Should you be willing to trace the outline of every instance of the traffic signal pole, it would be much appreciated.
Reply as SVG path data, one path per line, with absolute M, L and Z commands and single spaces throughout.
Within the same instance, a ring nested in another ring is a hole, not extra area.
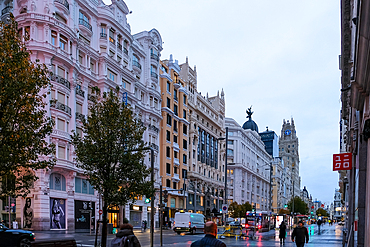
M 162 196 L 162 183 L 160 186 L 160 202 L 159 206 L 160 204 L 159 217 L 160 233 L 160 246 L 163 246 L 163 231 L 162 227 L 163 223 L 162 220 L 163 222 L 163 214 L 162 210 L 163 212 Z

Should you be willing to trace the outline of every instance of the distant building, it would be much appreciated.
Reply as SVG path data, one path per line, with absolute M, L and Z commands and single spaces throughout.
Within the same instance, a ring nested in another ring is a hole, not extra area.
M 334 211 L 333 218 L 336 220 L 341 220 L 342 216 L 343 218 L 342 213 L 343 213 L 342 211 L 341 194 L 339 189 L 335 189 L 334 200 Z
M 274 158 L 277 157 L 279 157 L 279 139 L 277 135 L 274 131 L 269 130 L 267 126 L 267 128 L 266 131 L 259 133 L 263 142 L 264 142 L 266 151 Z
M 284 164 L 285 179 L 284 180 L 285 184 L 288 189 L 288 200 L 296 196 L 300 197 L 300 184 L 299 167 L 300 163 L 298 145 L 299 145 L 294 122 L 292 117 L 291 122 L 283 120 L 283 124 L 279 141 L 279 156 L 283 160 Z
M 236 202 L 243 205 L 246 201 L 255 206 L 259 210 L 270 210 L 270 181 L 270 168 L 272 164 L 272 158 L 265 149 L 265 146 L 258 133 L 258 127 L 251 117 L 252 113 L 249 108 L 248 116 L 249 120 L 244 123 L 242 128 L 233 118 L 225 118 L 225 124 L 228 129 L 228 140 L 229 140 L 227 148 L 228 168 L 228 184 L 231 188 L 228 190 L 229 194 L 228 196 L 229 202 Z

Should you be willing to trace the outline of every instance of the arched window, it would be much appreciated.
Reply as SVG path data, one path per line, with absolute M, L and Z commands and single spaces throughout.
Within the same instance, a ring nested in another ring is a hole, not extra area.
M 52 173 L 50 177 L 50 189 L 55 190 L 66 191 L 66 180 L 64 176 L 58 173 Z

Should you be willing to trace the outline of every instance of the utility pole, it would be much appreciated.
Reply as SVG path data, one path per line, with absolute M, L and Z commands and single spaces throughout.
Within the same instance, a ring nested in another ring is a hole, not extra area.
M 154 195 L 151 199 L 151 220 L 150 229 L 150 246 L 153 247 L 154 237 L 154 210 L 155 212 L 154 203 Z M 151 154 L 151 175 L 152 189 L 154 192 L 154 149 L 152 148 L 150 148 Z
M 162 220 L 163 222 L 163 216 L 162 209 L 163 211 L 162 198 L 162 182 L 160 185 L 160 203 L 159 218 L 160 234 L 160 246 L 163 246 L 163 231 L 162 227 L 163 223 Z

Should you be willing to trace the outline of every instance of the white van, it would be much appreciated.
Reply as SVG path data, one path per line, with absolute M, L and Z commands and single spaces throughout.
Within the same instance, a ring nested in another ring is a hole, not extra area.
M 177 212 L 175 215 L 174 226 L 173 224 L 173 229 L 178 235 L 182 232 L 190 232 L 191 234 L 198 233 L 203 233 L 205 222 L 205 216 L 201 214 L 196 213 L 182 212 Z

